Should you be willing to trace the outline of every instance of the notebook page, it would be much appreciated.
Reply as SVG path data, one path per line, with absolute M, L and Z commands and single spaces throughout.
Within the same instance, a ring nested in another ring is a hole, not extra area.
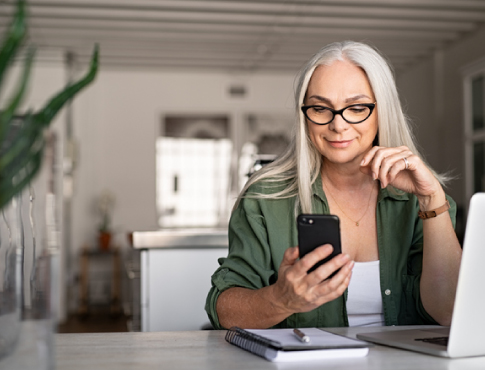
M 246 329 L 247 331 L 278 342 L 282 345 L 284 349 L 292 349 L 319 348 L 342 348 L 367 347 L 368 343 L 361 341 L 341 336 L 321 330 L 317 328 L 305 328 L 300 330 L 310 337 L 310 342 L 308 343 L 301 342 L 293 332 L 293 329 Z

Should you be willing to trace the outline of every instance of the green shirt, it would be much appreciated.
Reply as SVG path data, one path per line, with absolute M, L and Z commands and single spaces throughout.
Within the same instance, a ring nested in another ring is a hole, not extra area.
M 218 259 L 220 266 L 212 276 L 212 287 L 208 295 L 205 308 L 214 328 L 221 329 L 216 310 L 216 302 L 220 293 L 231 287 L 242 287 L 252 289 L 258 289 L 276 283 L 278 276 L 278 272 L 285 250 L 298 244 L 294 206 L 296 197 L 284 199 L 265 199 L 243 198 L 233 213 L 229 225 L 229 252 L 227 258 Z M 380 279 L 384 316 L 386 325 L 436 324 L 435 320 L 426 312 L 421 302 L 419 285 L 422 268 L 423 234 L 422 220 L 418 217 L 419 205 L 416 196 L 407 193 L 397 194 L 381 188 L 378 196 L 376 214 L 378 245 L 380 264 Z M 274 327 L 329 327 L 348 326 L 346 307 L 346 293 L 340 297 L 309 312 L 293 314 Z M 313 196 L 312 203 L 313 213 L 329 214 L 329 206 L 319 176 L 313 186 Z M 275 189 L 254 183 L 248 192 L 271 193 Z M 456 203 L 447 196 L 451 206 L 449 212 L 454 226 L 456 214 Z

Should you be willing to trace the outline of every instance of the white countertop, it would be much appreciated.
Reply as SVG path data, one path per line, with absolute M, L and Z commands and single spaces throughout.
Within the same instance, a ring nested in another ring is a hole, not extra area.
M 149 231 L 141 231 L 133 233 L 133 247 L 137 249 L 164 248 L 228 248 L 228 234 L 227 229 L 165 229 L 167 230 Z
M 177 332 L 77 334 L 56 334 L 56 342 L 57 370 L 126 370 L 131 369 L 155 370 L 168 369 L 173 370 L 192 369 L 203 370 L 282 369 L 289 370 L 320 369 L 358 370 L 374 369 L 397 370 L 405 369 L 420 370 L 454 370 L 485 369 L 485 357 L 458 359 L 447 359 L 377 345 L 371 348 L 368 356 L 362 358 L 344 359 L 290 363 L 272 363 L 228 343 L 224 339 L 226 331 L 187 331 Z M 379 330 L 389 330 L 385 328 L 333 328 L 328 331 L 353 337 L 358 333 Z

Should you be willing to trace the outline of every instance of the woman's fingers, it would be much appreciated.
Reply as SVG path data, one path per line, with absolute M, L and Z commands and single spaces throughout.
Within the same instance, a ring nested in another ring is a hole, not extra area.
M 350 281 L 353 265 L 354 267 L 354 261 L 342 257 L 339 262 L 339 255 L 333 259 L 336 264 L 334 267 L 339 266 L 339 271 L 331 278 L 321 281 L 310 290 L 307 296 L 313 299 L 311 303 L 313 307 L 317 307 L 323 304 L 331 301 L 339 297 L 344 293 L 348 286 Z M 340 263 L 345 260 L 348 262 L 340 266 Z M 317 273 L 317 269 L 309 275 Z M 323 269 L 324 265 L 318 268 Z M 329 261 L 326 265 L 331 263 Z
M 294 264 L 297 260 L 299 256 L 299 251 L 298 247 L 289 247 L 291 248 L 287 248 L 287 249 L 284 253 L 282 264 L 287 265 L 294 265 Z
M 289 283 L 295 286 L 295 291 L 304 291 L 319 282 L 314 282 L 308 279 L 308 271 L 317 263 L 329 256 L 333 252 L 333 247 L 329 244 L 321 246 L 303 256 L 299 261 L 293 261 L 294 253 L 291 248 L 287 249 L 285 252 L 284 258 L 281 264 L 280 270 L 280 275 L 284 275 L 284 279 Z M 298 247 L 295 247 L 297 251 L 296 253 L 298 256 Z
M 336 275 L 331 278 L 324 281 L 315 289 L 319 297 L 327 302 L 335 299 L 342 295 L 347 288 L 350 282 L 352 271 L 354 265 L 353 261 L 350 260 L 342 266 Z M 317 302 L 317 304 L 323 304 L 324 303 Z
M 380 147 L 375 146 L 365 155 L 361 165 L 364 173 L 370 174 L 374 180 L 380 180 L 382 188 L 391 184 L 399 173 L 406 170 L 415 170 L 417 167 L 417 162 L 421 160 L 411 152 L 408 148 L 404 146 L 392 148 Z M 406 158 L 408 166 L 406 164 L 405 158 Z
M 341 268 L 350 261 L 350 257 L 346 254 L 339 254 L 310 273 L 308 278 L 311 285 L 316 285 L 320 283 L 330 277 L 333 273 Z
M 414 171 L 417 167 L 416 162 L 419 158 L 410 152 L 408 153 L 403 153 L 396 157 L 394 162 L 387 173 L 387 177 L 388 183 L 392 183 L 399 173 L 406 170 Z
M 292 248 L 288 248 L 285 253 L 280 269 L 278 281 L 276 283 L 282 306 L 290 312 L 306 312 L 334 299 L 344 292 L 350 280 L 350 273 L 353 263 L 347 254 L 340 254 L 316 269 L 308 274 L 308 272 L 314 265 L 323 259 L 331 255 L 333 248 L 330 244 L 319 247 L 306 255 L 298 261 L 293 263 L 298 254 L 298 247 Z M 327 279 L 334 272 L 341 269 L 334 277 Z
M 387 152 L 388 156 L 384 157 L 380 163 L 380 167 L 378 169 L 378 178 L 381 182 L 382 187 L 385 187 L 391 183 L 400 172 L 406 170 L 406 165 L 403 158 L 410 158 L 413 154 L 408 150 L 404 150 L 394 153 L 388 153 Z
M 300 265 L 301 271 L 307 273 L 315 264 L 324 259 L 328 257 L 333 251 L 333 247 L 329 243 L 324 245 L 316 248 L 311 252 L 302 257 L 300 261 Z
M 395 148 L 374 147 L 365 155 L 361 163 L 361 172 L 367 174 L 380 181 L 381 188 L 384 188 L 390 185 L 405 192 L 415 194 L 421 202 L 433 195 L 442 193 L 443 191 L 439 181 L 418 155 L 415 154 L 406 147 L 403 146 Z
M 365 154 L 363 159 L 360 166 L 367 167 L 374 157 L 375 153 L 382 147 L 376 146 L 374 146 Z
M 380 148 L 376 153 L 371 163 L 372 172 L 377 174 L 378 178 L 382 178 L 386 177 L 390 169 L 396 162 L 404 157 L 413 154 L 405 147 L 400 147 L 396 148 Z
M 308 283 L 308 290 L 307 295 L 312 303 L 316 307 L 322 304 L 333 300 L 343 294 L 349 283 L 352 269 L 354 265 L 354 263 L 347 254 L 339 254 L 313 271 L 307 274 L 306 280 Z M 332 249 L 326 248 L 330 245 L 326 245 L 320 249 L 325 252 L 320 256 L 324 258 L 328 256 L 327 251 Z M 333 277 L 329 278 L 335 271 L 338 271 Z M 315 261 L 312 260 L 312 267 Z M 322 259 L 317 259 L 317 263 Z
M 304 273 L 308 286 L 312 287 L 317 285 L 328 278 L 330 276 L 336 271 L 340 269 L 351 260 L 347 254 L 339 254 L 329 260 L 317 268 L 313 271 L 309 273 L 308 272 L 315 264 L 330 256 L 333 251 L 333 247 L 329 244 L 322 245 L 304 256 L 295 267 L 295 271 L 299 273 Z

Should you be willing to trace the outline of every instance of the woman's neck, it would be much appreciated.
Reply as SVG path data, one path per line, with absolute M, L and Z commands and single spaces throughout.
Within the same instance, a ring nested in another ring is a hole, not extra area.
M 355 164 L 351 163 L 344 165 L 340 164 L 330 163 L 324 159 L 322 165 L 321 174 L 323 183 L 325 183 L 326 187 L 331 186 L 331 188 L 348 191 L 359 191 L 367 188 L 369 183 L 374 183 L 374 180 L 368 175 L 360 171 L 360 164 Z

